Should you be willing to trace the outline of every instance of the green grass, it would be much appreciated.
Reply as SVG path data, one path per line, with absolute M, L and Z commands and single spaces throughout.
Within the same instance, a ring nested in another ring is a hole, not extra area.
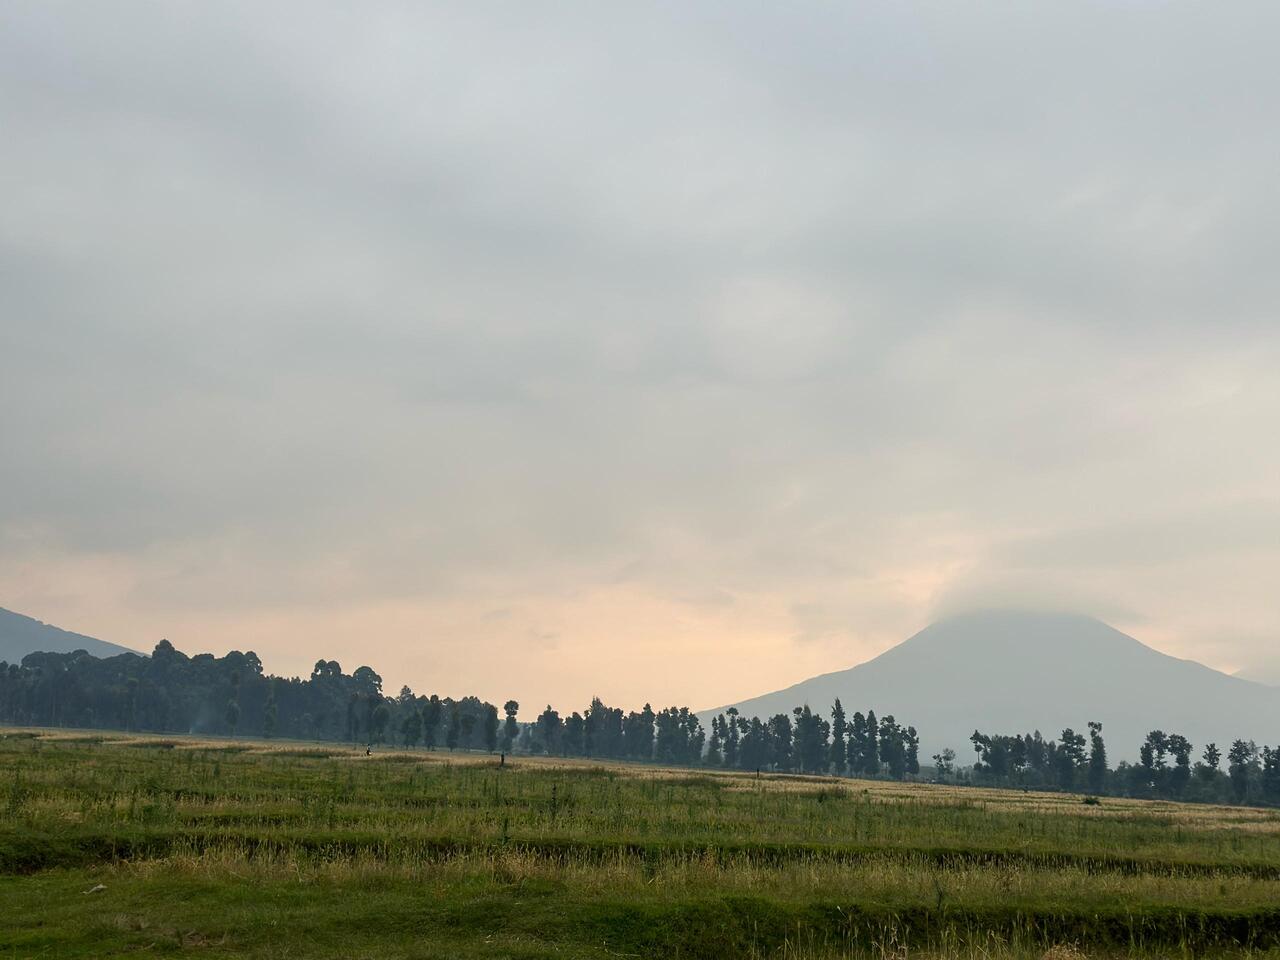
M 765 777 L 519 759 L 501 768 L 488 756 L 348 751 L 341 747 L 8 731 L 0 746 L 0 956 L 101 957 L 145 953 L 265 957 L 898 957 L 902 956 L 1033 957 L 1070 945 L 1092 956 L 1249 955 L 1280 948 L 1280 817 L 1268 811 L 1112 800 L 1090 807 L 1080 797 L 797 777 Z

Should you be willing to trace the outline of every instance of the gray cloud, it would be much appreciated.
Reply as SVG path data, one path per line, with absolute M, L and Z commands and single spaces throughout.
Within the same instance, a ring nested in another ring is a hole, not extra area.
M 175 609 L 217 611 L 221 622 L 308 606 L 461 602 L 512 621 L 509 643 L 554 635 L 558 650 L 586 641 L 530 606 L 626 586 L 655 603 L 749 618 L 758 599 L 782 659 L 797 639 L 842 663 L 875 651 L 957 598 L 1057 597 L 1145 625 L 1168 649 L 1230 666 L 1256 661 L 1280 625 L 1269 592 L 1277 571 L 1280 455 L 1268 441 L 1280 418 L 1278 276 L 1268 260 L 1278 213 L 1273 6 L 1158 4 L 749 10 L 733 3 L 606 10 L 598 5 L 304 6 L 25 3 L 7 7 L 0 32 L 0 191 L 0 424 L 5 482 L 0 505 L 0 587 L 12 605 L 89 630 L 98 618 L 161 635 Z M 96 595 L 52 579 L 95 556 L 120 572 Z M 280 635 L 258 646 L 285 659 L 308 638 Z M 690 687 L 699 704 L 759 691 Z

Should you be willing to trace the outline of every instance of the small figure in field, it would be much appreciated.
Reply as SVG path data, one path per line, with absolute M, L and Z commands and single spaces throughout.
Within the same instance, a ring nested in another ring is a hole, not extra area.
M 371 750 L 371 744 L 369 744 L 366 748 L 366 756 L 371 756 L 372 751 Z

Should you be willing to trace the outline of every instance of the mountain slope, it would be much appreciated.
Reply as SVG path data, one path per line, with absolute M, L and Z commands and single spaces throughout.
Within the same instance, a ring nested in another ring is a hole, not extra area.
M 16 664 L 29 653 L 37 651 L 64 653 L 82 649 L 95 656 L 103 658 L 135 652 L 119 645 L 63 630 L 23 615 L 0 608 L 0 660 Z
M 1273 687 L 1280 687 L 1280 665 L 1272 664 L 1265 664 L 1236 671 L 1232 675 L 1238 678 Z
M 1112 760 L 1134 759 L 1145 733 L 1157 728 L 1186 735 L 1199 748 L 1211 740 L 1223 747 L 1237 737 L 1270 743 L 1280 740 L 1280 691 L 1161 653 L 1093 618 L 1073 615 L 996 611 L 965 615 L 936 623 L 871 661 L 735 704 L 744 715 L 768 716 L 807 703 L 825 714 L 838 696 L 848 713 L 869 708 L 918 727 L 924 757 L 950 745 L 964 762 L 973 756 L 968 738 L 973 731 L 1015 733 L 1039 730 L 1054 739 L 1065 726 L 1082 732 L 1090 720 L 1102 721 Z M 704 719 L 724 709 L 701 713 Z

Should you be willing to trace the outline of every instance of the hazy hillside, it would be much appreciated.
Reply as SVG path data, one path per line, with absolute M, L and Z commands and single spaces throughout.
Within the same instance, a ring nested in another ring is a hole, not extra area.
M 1237 671 L 1232 675 L 1238 678 L 1274 687 L 1280 687 L 1280 665 L 1271 664 L 1247 668 Z
M 60 629 L 29 617 L 0 608 L 0 660 L 12 663 L 20 662 L 25 655 L 37 651 L 64 653 L 82 649 L 98 657 L 109 657 L 128 652 L 136 652 L 115 644 Z
M 922 757 L 950 745 L 966 763 L 973 755 L 968 738 L 973 731 L 1012 733 L 1036 730 L 1055 738 L 1066 725 L 1081 732 L 1089 720 L 1101 720 L 1112 759 L 1135 759 L 1140 741 L 1153 728 L 1185 734 L 1198 748 L 1211 740 L 1223 745 L 1236 738 L 1271 742 L 1280 736 L 1280 691 L 1160 653 L 1095 619 L 1076 615 L 1052 615 L 1002 611 L 971 614 L 938 622 L 871 661 L 735 704 L 745 715 L 771 715 L 805 703 L 826 713 L 837 696 L 849 712 L 870 708 L 916 726 L 922 735 Z M 704 720 L 723 708 L 700 713 Z

